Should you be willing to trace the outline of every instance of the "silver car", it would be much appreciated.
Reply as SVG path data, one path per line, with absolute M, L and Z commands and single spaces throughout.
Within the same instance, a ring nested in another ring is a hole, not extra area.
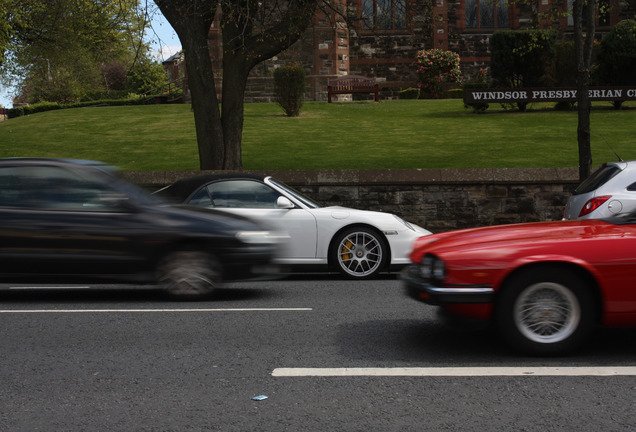
M 604 163 L 589 177 L 576 188 L 566 204 L 564 215 L 564 219 L 599 219 L 609 217 L 621 213 L 636 211 L 636 161 L 620 161 L 616 162 Z

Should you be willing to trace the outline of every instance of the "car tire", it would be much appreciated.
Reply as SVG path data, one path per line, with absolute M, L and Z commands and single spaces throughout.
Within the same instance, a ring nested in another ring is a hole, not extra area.
M 331 252 L 330 263 L 344 276 L 351 279 L 369 279 L 377 276 L 378 274 L 385 266 L 388 255 L 388 248 L 384 239 L 378 232 L 364 227 L 354 227 L 342 231 L 335 239 Z
M 158 282 L 167 295 L 173 298 L 183 300 L 196 300 L 210 296 L 220 283 L 222 274 L 220 265 L 214 257 L 202 251 L 186 250 L 171 252 L 160 261 L 158 272 Z
M 566 269 L 546 268 L 536 268 L 530 271 L 525 271 L 512 277 L 500 290 L 496 304 L 496 324 L 502 336 L 512 347 L 525 354 L 541 356 L 554 356 L 568 354 L 580 347 L 590 334 L 594 321 L 593 295 L 589 286 L 579 275 Z

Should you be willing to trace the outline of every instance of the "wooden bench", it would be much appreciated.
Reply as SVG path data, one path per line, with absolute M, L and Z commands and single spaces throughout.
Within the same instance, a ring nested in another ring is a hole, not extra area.
M 328 103 L 332 103 L 332 95 L 342 94 L 365 93 L 374 93 L 376 102 L 379 102 L 379 87 L 374 78 L 369 78 L 362 76 L 352 75 L 348 75 L 337 78 L 328 80 Z

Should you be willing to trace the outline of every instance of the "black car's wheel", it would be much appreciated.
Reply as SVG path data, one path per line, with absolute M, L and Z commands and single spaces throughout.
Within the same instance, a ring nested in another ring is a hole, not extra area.
M 352 278 L 358 278 L 362 279 L 375 277 L 385 266 L 388 253 L 388 249 L 383 238 L 376 232 L 370 229 L 363 227 L 355 227 L 346 230 L 339 234 L 334 243 L 330 260 L 345 277 Z
M 159 283 L 166 293 L 172 297 L 186 300 L 191 299 L 199 299 L 210 295 L 221 282 L 221 267 L 215 258 L 204 252 L 187 250 L 173 252 L 167 255 L 161 262 L 159 266 Z
M 569 353 L 581 345 L 589 334 L 594 321 L 594 311 L 593 298 L 590 288 L 582 278 L 568 270 L 549 268 L 539 268 L 516 275 L 501 289 L 496 306 L 496 315 L 497 325 L 503 337 L 510 345 L 524 353 L 534 355 L 561 355 Z

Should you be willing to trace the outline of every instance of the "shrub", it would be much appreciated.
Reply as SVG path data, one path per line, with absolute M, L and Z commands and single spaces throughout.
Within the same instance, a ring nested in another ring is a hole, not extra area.
M 288 117 L 293 117 L 298 116 L 304 99 L 304 94 L 306 82 L 305 78 L 306 74 L 302 65 L 296 63 L 279 67 L 273 71 L 274 83 L 274 89 L 277 101 Z
M 33 104 L 16 107 L 8 110 L 8 118 L 12 118 L 42 112 L 53 110 L 61 109 L 63 107 L 56 102 L 41 102 Z
M 462 99 L 463 97 L 463 89 L 461 88 L 456 88 L 454 89 L 450 89 L 448 92 L 448 97 L 452 99 Z
M 163 66 L 159 63 L 145 60 L 137 63 L 127 74 L 125 84 L 125 93 L 148 94 L 156 94 L 161 91 L 169 82 L 169 77 Z
M 461 75 L 460 68 L 460 59 L 458 54 L 451 51 L 447 51 L 439 49 L 430 49 L 418 52 L 417 59 L 417 72 L 419 76 L 419 81 L 418 86 L 421 90 L 421 97 L 438 99 L 445 96 L 446 86 L 450 83 L 455 83 L 459 81 Z
M 420 95 L 420 89 L 418 88 L 408 88 L 403 90 L 399 91 L 399 99 L 418 99 Z
M 13 118 L 38 113 L 52 110 L 74 108 L 78 108 L 94 106 L 114 106 L 137 105 L 143 104 L 144 99 L 136 96 L 131 97 L 133 98 L 125 99 L 104 100 L 79 102 L 68 104 L 60 104 L 56 102 L 41 102 L 34 104 L 15 107 L 8 110 L 8 118 Z
M 465 83 L 462 87 L 463 89 L 486 88 L 488 87 L 487 73 L 484 69 L 480 69 L 478 75 L 474 79 L 470 81 Z M 484 102 L 478 103 L 464 103 L 465 108 L 472 108 L 474 113 L 479 113 L 483 112 L 489 108 L 489 104 Z
M 636 84 L 636 20 L 624 20 L 614 26 L 601 42 L 598 57 L 598 78 L 602 83 L 612 85 L 632 85 Z M 623 101 L 614 101 L 615 108 L 620 108 Z
M 491 76 L 497 85 L 510 88 L 518 88 L 542 86 L 549 84 L 549 67 L 554 56 L 554 46 L 557 32 L 541 30 L 530 30 L 524 31 L 516 30 L 514 31 L 495 31 L 490 39 L 491 57 Z M 527 103 L 517 103 L 520 111 L 525 111 Z

